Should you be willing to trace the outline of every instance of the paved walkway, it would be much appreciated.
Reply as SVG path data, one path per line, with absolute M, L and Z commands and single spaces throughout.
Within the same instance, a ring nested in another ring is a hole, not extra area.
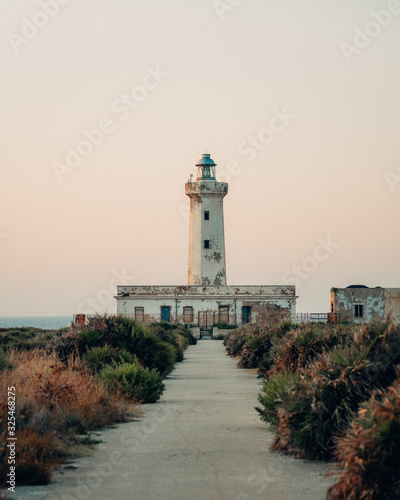
M 188 349 L 184 360 L 166 381 L 167 390 L 159 404 L 143 405 L 144 415 L 139 421 L 127 423 L 101 433 L 103 441 L 93 455 L 74 461 L 75 470 L 65 469 L 56 473 L 53 481 L 48 487 L 20 488 L 14 498 L 35 498 L 41 500 L 111 500 L 255 500 L 259 499 L 280 500 L 324 500 L 331 481 L 325 477 L 326 467 L 322 464 L 301 461 L 275 453 L 270 453 L 268 449 L 273 437 L 254 409 L 261 382 L 254 373 L 236 368 L 237 360 L 227 357 L 221 341 L 204 340 Z

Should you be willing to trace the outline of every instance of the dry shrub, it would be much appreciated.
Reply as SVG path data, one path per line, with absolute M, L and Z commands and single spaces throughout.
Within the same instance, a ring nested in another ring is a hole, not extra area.
M 306 324 L 302 324 L 296 329 L 291 329 L 283 336 L 279 336 L 275 337 L 271 351 L 271 368 L 268 373 L 269 376 L 279 373 L 285 373 L 288 369 L 294 373 L 300 369 L 305 367 L 320 354 L 322 354 L 325 350 L 329 350 L 336 346 L 343 346 L 350 340 L 351 336 L 348 328 L 340 327 L 333 327 L 330 325 Z
M 271 449 L 304 458 L 313 459 L 330 459 L 333 453 L 334 439 L 348 424 L 360 401 L 365 401 L 374 387 L 373 383 L 368 376 L 371 365 L 363 352 L 359 352 L 354 348 L 338 351 L 322 354 L 304 370 L 299 372 L 301 376 L 300 381 L 294 386 L 287 386 L 287 396 L 277 403 L 276 411 L 278 420 L 277 435 Z
M 396 377 L 395 364 L 399 362 L 400 352 L 400 328 L 386 323 L 361 326 L 348 346 L 327 351 L 319 355 L 315 360 L 299 371 L 301 378 L 300 382 L 293 387 L 287 387 L 287 397 L 277 402 L 275 411 L 279 422 L 277 429 L 278 434 L 271 449 L 312 459 L 329 459 L 333 457 L 336 438 L 345 432 L 360 404 L 369 399 L 373 390 L 385 388 L 392 383 Z
M 262 329 L 261 327 L 253 326 L 251 331 L 247 336 L 241 350 L 241 359 L 238 364 L 238 368 L 245 368 L 249 369 L 254 368 L 259 368 L 261 364 L 263 367 L 270 366 L 270 350 L 272 346 L 272 333 L 267 329 Z
M 78 360 L 71 356 L 65 366 L 54 354 L 45 357 L 39 350 L 31 353 L 11 351 L 10 356 L 10 362 L 16 368 L 5 373 L 1 383 L 4 388 L 8 385 L 16 387 L 17 397 L 17 425 L 34 430 L 39 425 L 46 430 L 64 430 L 71 428 L 77 432 L 84 432 L 107 424 L 123 417 L 126 408 L 116 395 L 110 394 L 104 386 L 94 380 L 86 369 L 81 367 Z
M 17 459 L 16 470 L 16 478 L 18 484 L 28 484 L 33 485 L 48 484 L 51 480 L 53 470 L 59 466 L 62 456 L 62 451 L 56 435 L 54 431 L 46 435 L 42 435 L 37 432 L 27 429 L 23 429 L 17 433 L 18 439 L 16 442 L 16 455 Z M 1 483 L 5 484 L 6 480 L 6 476 L 9 471 L 9 467 L 7 463 L 5 447 L 0 446 L 0 473 Z
M 328 500 L 394 500 L 400 498 L 400 371 L 394 384 L 385 391 L 376 391 L 368 402 L 362 405 L 357 417 L 345 435 L 337 441 L 336 457 L 339 463 L 333 471 L 337 474 L 342 473 L 337 483 L 328 490 Z
M 16 399 L 16 434 L 18 446 L 18 454 L 17 471 L 23 468 L 24 473 L 17 474 L 18 484 L 37 484 L 37 477 L 41 476 L 41 482 L 48 482 L 56 459 L 71 433 L 82 433 L 123 419 L 127 409 L 126 403 L 122 401 L 118 394 L 110 394 L 103 384 L 96 382 L 91 376 L 88 370 L 80 366 L 75 358 L 69 357 L 67 364 L 62 363 L 55 354 L 46 356 L 42 351 L 32 351 L 28 352 L 10 351 L 9 358 L 12 368 L 3 370 L 0 382 L 0 392 L 7 395 L 8 387 L 15 387 Z M 7 432 L 6 407 L 3 401 L 0 417 L 0 435 L 5 437 Z M 0 448 L 1 464 L 5 467 L 5 445 Z
M 227 354 L 232 357 L 235 357 L 241 354 L 244 345 L 246 341 L 248 336 L 251 332 L 255 325 L 247 325 L 231 331 L 225 338 L 224 341 L 224 345 L 226 348 Z

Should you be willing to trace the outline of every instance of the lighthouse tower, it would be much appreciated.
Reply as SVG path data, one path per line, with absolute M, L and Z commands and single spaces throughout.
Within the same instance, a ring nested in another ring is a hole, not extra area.
M 188 286 L 140 285 L 117 285 L 117 313 L 134 318 L 136 322 L 146 324 L 158 321 L 191 325 L 192 334 L 197 338 L 201 338 L 203 332 L 213 329 L 216 323 L 238 325 L 250 323 L 263 324 L 271 317 L 275 321 L 280 318 L 295 321 L 296 303 L 295 285 L 252 285 L 226 286 L 226 276 L 223 201 L 228 192 L 228 183 L 216 181 L 216 165 L 209 154 L 203 154 L 197 165 L 197 180 L 190 179 L 185 185 L 185 193 L 190 199 L 190 228 Z
M 223 182 L 217 182 L 215 172 L 216 163 L 210 158 L 210 154 L 203 154 L 197 165 L 197 178 L 195 182 L 189 181 L 185 186 L 185 193 L 190 199 L 189 259 L 188 284 L 195 286 L 226 286 L 226 273 L 223 204 L 223 199 L 228 192 L 228 184 Z

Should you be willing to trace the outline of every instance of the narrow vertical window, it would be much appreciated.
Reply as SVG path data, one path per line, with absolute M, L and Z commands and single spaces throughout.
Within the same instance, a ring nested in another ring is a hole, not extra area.
M 204 214 L 204 220 L 208 220 L 207 221 L 209 220 L 209 215 L 210 215 L 209 211 L 205 211 Z
M 220 305 L 219 308 L 219 323 L 228 324 L 229 324 L 229 306 Z
M 205 249 L 209 249 L 210 247 L 210 240 L 204 240 L 204 247 Z
M 142 307 L 135 307 L 135 321 L 139 323 L 143 323 L 144 321 L 144 308 Z
M 355 305 L 355 318 L 362 318 L 363 316 L 363 305 Z
M 184 324 L 188 324 L 193 323 L 194 316 L 194 312 L 193 307 L 189 306 L 185 306 L 184 308 L 183 306 L 183 318 Z

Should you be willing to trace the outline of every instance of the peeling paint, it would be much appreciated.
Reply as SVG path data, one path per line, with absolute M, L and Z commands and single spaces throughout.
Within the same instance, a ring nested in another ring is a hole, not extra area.
M 116 297 L 118 306 L 118 312 L 135 318 L 135 308 L 140 307 L 144 309 L 145 316 L 153 321 L 160 318 L 161 306 L 169 306 L 182 320 L 184 307 L 193 307 L 194 323 L 198 321 L 198 313 L 202 311 L 208 311 L 218 318 L 219 313 L 219 306 L 229 307 L 229 322 L 241 324 L 241 307 L 250 306 L 254 312 L 254 321 L 261 318 L 265 321 L 270 318 L 294 319 L 295 315 L 296 298 L 294 287 L 290 286 L 185 286 L 125 286 L 118 286 L 118 293 Z M 121 294 L 122 290 L 130 295 L 124 298 Z M 232 311 L 236 311 L 236 315 Z
M 331 302 L 332 312 L 338 314 L 341 321 L 369 322 L 375 320 L 386 320 L 389 315 L 396 322 L 400 322 L 400 288 L 386 289 L 378 287 L 376 288 L 346 288 L 340 289 L 336 288 L 331 290 Z
M 223 200 L 228 192 L 228 184 L 209 179 L 186 183 L 185 192 L 190 199 L 188 286 L 165 286 L 153 285 L 131 286 L 122 285 L 117 287 L 117 312 L 145 322 L 160 320 L 162 307 L 168 307 L 171 312 L 170 321 L 184 321 L 190 316 L 195 324 L 203 325 L 204 318 L 222 318 L 229 323 L 238 324 L 249 321 L 249 316 L 252 322 L 287 319 L 295 320 L 297 296 L 294 285 L 248 286 L 227 286 L 223 210 Z M 250 317 L 247 310 L 242 311 L 242 307 L 251 308 Z M 205 178 L 198 175 L 198 179 Z
M 214 284 L 226 285 L 225 243 L 224 234 L 223 205 L 223 199 L 228 192 L 228 184 L 211 180 L 205 181 L 188 182 L 185 186 L 185 193 L 190 199 L 189 257 L 188 280 L 188 285 L 197 285 L 201 284 L 207 286 Z M 205 211 L 209 217 L 205 218 Z M 209 246 L 205 246 L 206 240 Z

